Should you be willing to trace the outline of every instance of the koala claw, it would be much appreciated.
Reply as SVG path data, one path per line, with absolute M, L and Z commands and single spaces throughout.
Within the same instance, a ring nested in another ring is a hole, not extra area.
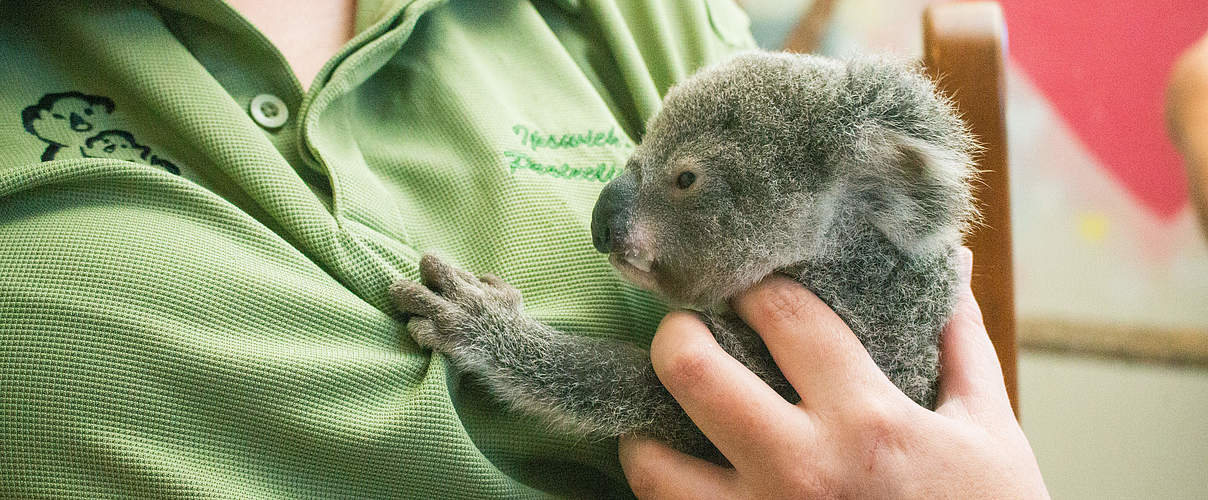
M 523 308 L 520 292 L 495 275 L 488 274 L 478 277 L 448 264 L 429 254 L 420 260 L 421 283 L 401 280 L 390 288 L 400 311 L 411 315 L 407 329 L 420 345 L 448 353 L 472 342 L 475 337 L 492 334 L 504 329 L 500 323 L 514 320 L 520 316 Z

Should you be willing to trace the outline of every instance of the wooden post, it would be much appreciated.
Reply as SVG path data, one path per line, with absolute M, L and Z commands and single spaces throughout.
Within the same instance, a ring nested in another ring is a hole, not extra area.
M 995 2 L 978 1 L 935 4 L 928 7 L 923 16 L 924 40 L 924 64 L 926 71 L 954 101 L 959 111 L 985 149 L 978 160 L 978 167 L 983 170 L 976 193 L 983 223 L 974 229 L 965 242 L 974 252 L 972 287 L 981 307 L 990 336 L 996 348 L 1013 407 L 1018 417 L 1016 339 L 1007 150 L 1005 123 L 1005 85 L 1006 27 L 1000 6 Z

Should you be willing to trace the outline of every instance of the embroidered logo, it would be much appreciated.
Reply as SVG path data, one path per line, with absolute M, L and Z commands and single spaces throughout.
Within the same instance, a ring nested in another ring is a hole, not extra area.
M 554 134 L 548 133 L 520 124 L 512 126 L 512 132 L 529 151 L 509 150 L 503 152 L 505 158 L 509 160 L 508 167 L 513 174 L 521 170 L 567 179 L 576 179 L 596 181 L 606 183 L 621 174 L 624 169 L 611 162 L 600 162 L 591 164 L 573 165 L 566 162 L 545 163 L 533 157 L 543 150 L 558 150 L 588 148 L 616 148 L 631 150 L 634 146 L 629 141 L 617 136 L 614 128 L 603 130 L 589 130 Z
M 566 179 L 579 179 L 596 181 L 607 183 L 621 174 L 622 170 L 612 163 L 598 163 L 594 165 L 572 166 L 565 162 L 558 164 L 545 164 L 538 161 L 521 152 L 511 151 L 503 151 L 504 156 L 510 160 L 509 167 L 513 174 L 518 170 L 522 169 Z
M 179 168 L 169 161 L 154 154 L 150 147 L 138 143 L 130 132 L 115 128 L 112 115 L 116 106 L 110 98 L 72 91 L 44 95 L 37 104 L 26 107 L 21 114 L 25 130 L 47 144 L 41 158 L 42 162 L 60 158 L 106 158 L 137 162 L 162 168 L 174 174 L 179 174 Z
M 557 134 L 545 134 L 538 130 L 530 130 L 526 125 L 518 124 L 512 127 L 513 133 L 519 137 L 522 145 L 528 146 L 531 150 L 536 151 L 540 148 L 555 149 L 560 149 L 580 147 L 621 147 L 632 150 L 632 144 L 617 137 L 614 128 L 610 128 L 606 131 L 595 131 L 590 129 L 581 132 Z

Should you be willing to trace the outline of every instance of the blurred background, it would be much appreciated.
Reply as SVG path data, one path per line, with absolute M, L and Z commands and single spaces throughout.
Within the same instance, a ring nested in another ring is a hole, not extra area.
M 1008 32 L 1007 130 L 1009 147 L 1019 346 L 1019 389 L 1022 420 L 1054 498 L 1208 498 L 1208 239 L 1198 225 L 1181 160 L 1167 137 L 1163 119 L 1164 90 L 1177 56 L 1208 31 L 1208 1 L 1166 0 L 1160 2 L 1001 0 Z M 809 31 L 817 53 L 835 56 L 867 51 L 890 52 L 914 58 L 921 57 L 921 18 L 928 0 L 740 0 L 757 41 L 765 48 L 780 49 L 791 36 L 801 36 L 800 20 L 810 12 L 823 21 Z

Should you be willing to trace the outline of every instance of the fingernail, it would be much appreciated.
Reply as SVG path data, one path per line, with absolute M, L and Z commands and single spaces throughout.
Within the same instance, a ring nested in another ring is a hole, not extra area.
M 972 267 L 973 263 L 973 255 L 971 250 L 962 246 L 957 248 L 957 268 L 961 286 L 966 286 L 970 284 L 971 280 Z

